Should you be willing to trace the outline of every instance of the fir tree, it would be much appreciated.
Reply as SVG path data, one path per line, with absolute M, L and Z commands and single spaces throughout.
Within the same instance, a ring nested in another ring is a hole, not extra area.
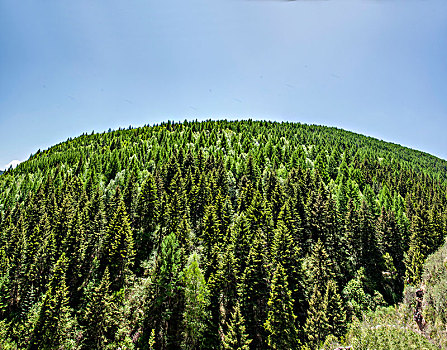
M 38 349 L 54 349 L 62 346 L 66 340 L 71 324 L 71 319 L 72 315 L 68 306 L 69 297 L 66 282 L 67 257 L 63 254 L 54 267 L 47 291 L 44 295 L 38 318 L 33 327 L 32 336 L 30 340 L 28 348 L 31 350 Z
M 297 330 L 295 326 L 295 319 L 296 317 L 293 312 L 293 300 L 288 285 L 286 273 L 280 262 L 278 263 L 273 276 L 270 291 L 270 297 L 267 304 L 268 306 L 268 314 L 267 319 L 264 324 L 265 329 L 267 333 L 267 343 L 271 349 L 299 349 L 300 343 Z
M 128 217 L 126 212 L 124 203 L 121 201 L 108 227 L 103 243 L 103 261 L 105 264 L 104 268 L 109 267 L 110 274 L 114 276 L 111 282 L 112 290 L 119 290 L 124 284 L 126 279 L 130 273 L 130 269 L 133 264 L 135 255 L 133 237 Z
M 227 330 L 223 337 L 222 343 L 225 350 L 248 350 L 251 348 L 249 346 L 252 341 L 249 337 L 245 330 L 244 317 L 242 316 L 239 303 L 236 303 L 234 310 L 231 315 L 231 317 L 227 323 Z
M 304 327 L 304 331 L 308 340 L 308 343 L 312 349 L 318 349 L 323 342 L 329 330 L 329 321 L 326 312 L 327 306 L 326 301 L 324 297 L 321 292 L 321 286 L 315 285 L 313 291 L 312 295 L 309 302 L 309 307 L 306 322 Z
M 86 302 L 85 311 L 82 317 L 83 322 L 85 326 L 83 345 L 85 349 L 102 349 L 106 347 L 112 338 L 113 333 L 112 331 L 115 324 L 115 305 L 110 290 L 110 277 L 108 268 L 106 268 L 103 277 L 98 285 L 92 285 L 86 292 Z
M 182 347 L 186 349 L 193 349 L 200 348 L 202 336 L 208 317 L 207 308 L 209 303 L 208 296 L 208 291 L 204 276 L 199 266 L 198 255 L 194 252 L 189 258 L 187 266 L 185 267 L 183 275 L 185 299 L 185 305 L 183 313 L 183 330 L 184 328 Z
M 265 248 L 265 241 L 260 231 L 258 231 L 247 259 L 247 264 L 239 287 L 242 313 L 246 320 L 247 330 L 250 337 L 253 341 L 253 348 L 262 348 L 265 344 L 265 331 L 261 328 L 266 318 L 266 306 L 269 295 L 268 282 L 268 275 L 266 263 Z

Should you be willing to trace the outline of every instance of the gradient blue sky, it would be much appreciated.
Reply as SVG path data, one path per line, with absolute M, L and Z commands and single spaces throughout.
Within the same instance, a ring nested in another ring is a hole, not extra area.
M 155 1 L 150 0 L 120 1 L 0 0 L 0 169 L 13 159 L 24 160 L 32 153 L 85 132 L 156 123 L 165 120 L 236 118 L 286 120 L 340 127 L 428 152 L 447 160 L 447 1 L 393 0 L 322 1 L 314 0 L 288 1 L 223 0 Z

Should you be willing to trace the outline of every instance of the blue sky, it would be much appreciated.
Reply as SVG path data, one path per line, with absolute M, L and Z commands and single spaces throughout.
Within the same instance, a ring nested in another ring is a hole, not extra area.
M 27 159 L 31 153 L 86 132 L 157 123 L 168 119 L 173 120 L 218 118 L 239 119 L 247 118 L 298 121 L 339 127 L 425 151 L 447 160 L 447 1 L 395 0 L 324 1 L 316 0 L 281 1 L 275 0 L 106 1 L 0 0 L 0 169 L 11 161 Z

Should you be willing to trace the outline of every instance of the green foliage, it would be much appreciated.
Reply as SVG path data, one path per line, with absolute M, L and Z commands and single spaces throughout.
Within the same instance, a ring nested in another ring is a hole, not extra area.
M 293 312 L 293 305 L 294 301 L 291 296 L 291 293 L 288 287 L 287 277 L 284 269 L 280 262 L 278 264 L 273 275 L 273 277 L 270 292 L 270 297 L 267 304 L 268 315 L 264 325 L 267 333 L 267 342 L 270 348 L 275 349 L 295 349 L 299 347 L 300 343 L 297 330 L 295 324 L 296 317 Z
M 174 233 L 171 233 L 164 238 L 162 242 L 153 279 L 153 287 L 152 292 L 153 303 L 150 305 L 148 313 L 153 319 L 151 329 L 155 329 L 156 335 L 156 343 L 160 344 L 164 347 L 169 346 L 173 346 L 179 342 L 179 329 L 177 327 L 182 322 L 179 313 L 181 292 L 180 287 L 182 282 L 181 277 L 182 268 L 181 261 L 181 253 L 179 248 L 179 244 Z M 187 310 L 186 318 L 195 316 L 187 313 L 191 310 Z M 192 310 L 193 313 L 198 310 Z
M 247 259 L 246 267 L 240 282 L 239 289 L 242 313 L 246 321 L 248 333 L 256 348 L 265 346 L 266 341 L 264 330 L 262 326 L 267 317 L 267 302 L 269 297 L 268 278 L 268 274 L 266 262 L 265 247 L 265 241 L 259 231 L 258 231 Z
M 315 286 L 314 291 L 310 299 L 308 312 L 304 329 L 308 342 L 309 346 L 312 348 L 317 348 L 321 344 L 322 344 L 328 334 L 329 329 L 329 321 L 326 313 L 327 305 L 319 287 Z
M 378 309 L 375 313 L 369 313 L 364 322 L 356 321 L 351 325 L 344 341 L 346 346 L 351 346 L 355 349 L 365 350 L 372 349 L 382 350 L 391 349 L 403 350 L 410 349 L 433 350 L 440 349 L 419 333 L 395 321 L 396 309 L 391 307 Z
M 223 338 L 223 348 L 226 350 L 249 350 L 249 346 L 252 340 L 248 338 L 248 334 L 246 332 L 245 321 L 241 313 L 240 307 L 239 303 L 237 303 L 231 315 L 231 317 L 227 325 L 227 331 Z
M 88 349 L 96 348 L 99 349 L 104 349 L 113 338 L 113 330 L 116 324 L 115 315 L 116 311 L 116 306 L 114 302 L 113 297 L 110 292 L 110 277 L 108 268 L 106 268 L 104 275 L 98 285 L 89 286 L 86 291 L 86 301 L 85 312 L 82 316 L 82 322 L 85 328 L 83 335 L 83 348 Z
M 378 291 L 374 291 L 373 295 L 370 294 L 368 290 L 367 281 L 364 268 L 360 268 L 357 272 L 355 278 L 349 281 L 343 290 L 343 293 L 347 302 L 350 313 L 360 319 L 362 318 L 362 315 L 370 310 L 375 310 L 376 307 L 381 305 L 384 303 L 383 298 Z
M 124 202 L 120 201 L 120 202 L 111 220 L 104 239 L 103 246 L 103 257 L 105 266 L 109 268 L 110 272 L 113 276 L 112 289 L 117 290 L 123 286 L 126 279 L 130 273 L 130 269 L 133 264 L 135 254 L 133 236 L 126 210 Z
M 47 291 L 40 306 L 37 319 L 32 329 L 32 333 L 28 348 L 31 349 L 52 349 L 60 347 L 67 347 L 71 340 L 69 335 L 72 331 L 73 321 L 70 310 L 68 306 L 68 290 L 66 284 L 66 275 L 67 259 L 63 254 L 54 267 Z
M 447 242 L 442 247 L 428 258 L 424 265 L 423 274 L 422 273 L 425 292 L 424 298 L 425 304 L 425 308 L 422 312 L 427 323 L 426 333 L 442 348 L 447 347 L 447 335 L 446 331 L 447 323 Z
M 424 268 L 424 262 L 444 241 L 447 230 L 447 162 L 423 153 L 338 129 L 311 125 L 257 121 L 170 122 L 134 129 L 121 129 L 107 133 L 83 135 L 38 152 L 14 169 L 0 175 L 0 343 L 3 348 L 89 348 L 156 349 L 237 347 L 255 349 L 290 346 L 315 346 L 335 344 L 351 320 L 385 303 L 399 302 L 403 290 L 424 280 L 429 288 L 426 313 L 431 337 L 439 339 L 446 335 L 440 331 L 445 324 L 444 280 L 440 254 L 433 255 Z
M 183 275 L 185 299 L 185 304 L 183 314 L 184 333 L 183 338 L 183 348 L 188 349 L 195 349 L 200 347 L 200 343 L 208 317 L 207 309 L 209 304 L 208 295 L 209 294 L 203 274 L 199 266 L 198 255 L 194 252 L 190 257 L 184 271 Z

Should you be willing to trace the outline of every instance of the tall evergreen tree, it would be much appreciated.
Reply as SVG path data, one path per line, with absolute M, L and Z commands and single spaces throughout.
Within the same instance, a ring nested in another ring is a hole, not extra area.
M 229 322 L 227 322 L 227 332 L 224 334 L 222 343 L 225 350 L 248 350 L 251 348 L 249 346 L 252 341 L 248 336 L 244 322 L 245 322 L 244 317 L 242 316 L 239 303 L 237 303 L 231 315 Z
M 174 233 L 172 233 L 163 238 L 152 279 L 151 299 L 146 308 L 146 317 L 143 330 L 144 334 L 141 341 L 147 343 L 151 329 L 155 329 L 156 338 L 156 342 L 162 350 L 174 348 L 180 346 L 181 334 L 179 334 L 182 316 L 180 300 L 181 296 L 180 289 L 181 283 L 181 273 L 182 269 L 181 262 L 181 252 L 179 248 L 179 244 Z
M 102 349 L 106 348 L 113 338 L 113 331 L 116 324 L 115 317 L 116 307 L 112 296 L 110 292 L 110 277 L 108 268 L 107 267 L 100 282 L 96 285 L 92 284 L 86 292 L 86 302 L 85 311 L 82 316 L 82 320 L 85 327 L 85 330 L 83 334 L 83 349 Z
M 282 213 L 286 213 L 282 210 L 273 241 L 272 252 L 272 261 L 273 265 L 281 264 L 288 278 L 288 283 L 291 296 L 294 301 L 293 308 L 295 315 L 299 317 L 300 322 L 304 321 L 306 305 L 305 301 L 304 280 L 304 273 L 302 270 L 302 260 L 300 256 L 300 249 L 296 242 L 293 240 L 291 232 L 286 225 L 282 218 Z
M 66 283 L 66 277 L 67 259 L 63 253 L 54 267 L 51 279 L 49 283 L 40 308 L 39 315 L 33 327 L 32 335 L 29 344 L 28 349 L 32 350 L 37 349 L 54 349 L 63 346 L 66 341 L 69 333 L 69 329 L 72 325 L 72 315 L 68 305 L 69 300 L 68 289 Z
M 109 267 L 110 274 L 114 277 L 111 282 L 111 289 L 116 290 L 121 289 L 130 273 L 130 269 L 133 265 L 135 253 L 134 248 L 134 244 L 132 232 L 128 217 L 126 211 L 124 203 L 121 201 L 117 208 L 113 217 L 109 224 L 103 243 L 103 258 L 104 268 Z
M 183 276 L 185 299 L 185 307 L 183 313 L 183 327 L 184 331 L 183 336 L 182 347 L 186 349 L 193 349 L 200 348 L 201 346 L 202 335 L 207 322 L 208 317 L 207 309 L 209 302 L 208 290 L 204 276 L 199 266 L 198 255 L 194 252 L 190 257 L 187 265 L 184 270 Z
M 252 247 L 248 255 L 246 267 L 240 283 L 239 290 L 241 302 L 241 307 L 242 313 L 246 321 L 247 330 L 250 337 L 253 341 L 252 346 L 256 349 L 264 348 L 266 343 L 265 332 L 262 326 L 265 321 L 267 316 L 266 311 L 267 301 L 269 296 L 268 281 L 268 274 L 266 262 L 265 248 L 265 241 L 260 231 L 255 237 Z
M 267 333 L 267 343 L 270 348 L 275 349 L 297 349 L 300 345 L 298 334 L 295 324 L 295 319 L 296 317 L 293 312 L 293 301 L 290 290 L 288 288 L 287 275 L 280 262 L 278 263 L 273 276 L 270 291 L 270 297 L 268 301 L 268 314 L 267 319 L 264 324 L 265 329 Z
M 156 184 L 153 176 L 150 173 L 143 183 L 138 198 L 138 202 L 136 212 L 136 225 L 137 229 L 136 233 L 135 246 L 137 253 L 136 261 L 140 261 L 148 257 L 154 244 L 153 232 L 154 232 L 160 215 L 159 210 L 159 202 Z

